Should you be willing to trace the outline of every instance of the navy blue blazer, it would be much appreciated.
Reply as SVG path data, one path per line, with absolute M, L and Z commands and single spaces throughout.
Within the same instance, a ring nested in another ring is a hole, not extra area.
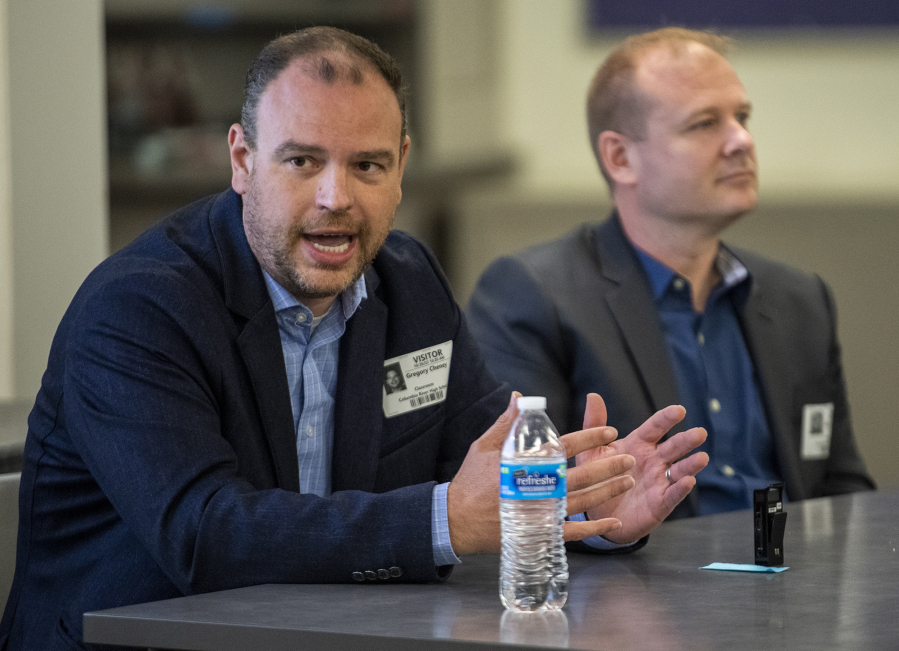
M 606 402 L 609 423 L 625 436 L 658 410 L 681 400 L 648 278 L 616 215 L 602 224 L 585 224 L 561 238 L 497 260 L 483 274 L 469 303 L 469 324 L 493 373 L 521 393 L 548 396 L 548 414 L 561 429 L 580 427 L 588 392 L 598 392 Z M 752 289 L 738 317 L 757 373 L 780 472 L 790 499 L 798 500 L 874 488 L 852 433 L 836 327 L 836 317 L 832 295 L 821 279 L 740 249 L 731 249 L 752 274 Z M 804 404 L 834 403 L 830 454 L 826 459 L 804 460 L 801 455 L 801 425 Z M 672 519 L 697 514 L 695 490 L 671 514 Z
M 472 441 L 490 426 L 506 406 L 509 393 L 487 371 L 439 266 L 423 245 L 403 233 L 393 232 L 365 275 L 368 297 L 348 322 L 340 347 L 331 498 L 300 494 L 292 412 L 277 322 L 260 268 L 247 243 L 242 226 L 240 197 L 230 190 L 183 208 L 97 267 L 81 287 L 60 324 L 29 423 L 21 485 L 17 564 L 13 586 L 0 628 L 0 650 L 7 635 L 10 649 L 82 649 L 82 614 L 86 611 L 254 584 L 286 582 L 352 582 L 353 573 L 398 567 L 402 575 L 386 580 L 424 582 L 445 579 L 451 567 L 434 567 L 431 536 L 431 501 L 433 484 L 453 478 Z M 446 402 L 387 419 L 382 412 L 383 361 L 450 340 L 454 342 Z

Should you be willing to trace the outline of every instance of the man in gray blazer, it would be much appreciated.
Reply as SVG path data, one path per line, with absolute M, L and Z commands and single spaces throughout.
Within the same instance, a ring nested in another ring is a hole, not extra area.
M 837 337 L 833 297 L 821 279 L 721 243 L 722 231 L 757 205 L 757 167 L 753 139 L 747 128 L 751 107 L 742 84 L 725 58 L 726 40 L 708 33 L 669 28 L 628 38 L 596 72 L 587 100 L 591 144 L 616 204 L 611 218 L 601 225 L 585 225 L 562 238 L 496 261 L 481 278 L 469 306 L 470 326 L 493 372 L 521 392 L 548 396 L 551 418 L 564 430 L 580 423 L 588 391 L 601 393 L 608 405 L 608 423 L 626 434 L 660 406 L 678 402 L 688 409 L 682 426 L 704 426 L 710 434 L 702 449 L 710 455 L 709 467 L 697 477 L 697 488 L 670 517 L 697 515 L 751 507 L 752 491 L 783 480 L 788 499 L 795 500 L 874 488 L 852 435 Z

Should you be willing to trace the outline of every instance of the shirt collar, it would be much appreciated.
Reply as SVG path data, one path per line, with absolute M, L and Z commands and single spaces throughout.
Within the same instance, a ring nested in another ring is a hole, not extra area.
M 719 286 L 722 291 L 727 291 L 749 279 L 749 271 L 725 245 L 720 243 L 715 263 L 722 280 Z M 659 299 L 666 291 L 674 278 L 681 276 L 663 263 L 657 260 L 638 247 L 632 244 L 643 267 L 649 278 L 655 299 Z
M 722 283 L 725 289 L 731 289 L 749 278 L 749 271 L 723 243 L 719 245 L 719 249 L 716 260 L 716 265 L 718 270 L 722 277 Z
M 272 300 L 276 314 L 283 310 L 299 307 L 309 313 L 309 317 L 312 317 L 311 310 L 278 283 L 263 269 L 263 273 L 269 295 Z M 367 292 L 364 274 L 355 283 L 339 294 L 335 303 L 340 303 L 343 313 L 344 319 L 348 320 L 355 312 L 363 300 L 367 299 Z

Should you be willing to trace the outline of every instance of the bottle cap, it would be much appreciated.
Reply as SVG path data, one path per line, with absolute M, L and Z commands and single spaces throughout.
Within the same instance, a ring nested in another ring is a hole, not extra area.
M 527 397 L 519 397 L 517 400 L 517 406 L 520 411 L 529 410 L 546 410 L 546 397 L 530 396 Z

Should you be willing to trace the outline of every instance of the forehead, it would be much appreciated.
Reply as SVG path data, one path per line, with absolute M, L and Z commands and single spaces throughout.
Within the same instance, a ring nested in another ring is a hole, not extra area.
M 692 42 L 684 44 L 682 50 L 664 46 L 658 46 L 643 54 L 639 61 L 635 76 L 640 92 L 652 103 L 652 113 L 664 112 L 673 116 L 678 116 L 706 109 L 727 109 L 747 103 L 748 99 L 744 88 L 731 64 L 722 56 L 708 47 L 699 43 Z
M 359 148 L 368 148 L 390 138 L 392 144 L 400 141 L 402 121 L 398 101 L 393 91 L 373 66 L 360 64 L 361 78 L 350 76 L 339 64 L 334 79 L 323 81 L 319 76 L 316 62 L 307 58 L 299 58 L 290 63 L 265 89 L 259 103 L 257 124 L 258 140 L 262 141 L 289 138 L 305 140 L 314 135 L 356 140 Z

